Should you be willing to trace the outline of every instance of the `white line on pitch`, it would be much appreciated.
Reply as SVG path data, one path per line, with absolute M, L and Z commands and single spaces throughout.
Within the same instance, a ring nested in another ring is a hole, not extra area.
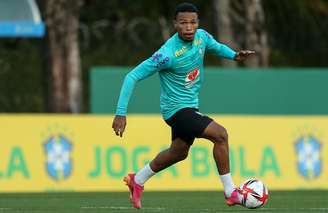
M 317 207 L 319 208 L 265 208 L 257 209 L 257 211 L 277 211 L 288 210 L 305 211 L 303 210 L 310 211 L 328 211 L 328 208 L 324 208 Z M 130 210 L 134 209 L 133 207 L 119 206 L 82 206 L 81 209 L 103 209 L 122 210 Z M 245 209 L 199 209 L 184 209 L 192 212 L 193 211 L 198 211 L 196 212 L 203 211 L 207 212 L 218 211 L 228 212 L 239 211 L 249 211 L 249 210 L 245 208 Z M 153 207 L 143 207 L 142 209 L 147 210 L 151 210 L 160 211 L 165 210 L 169 210 L 172 208 Z
M 136 209 L 132 207 L 118 206 L 84 206 L 80 208 L 83 209 L 106 209 L 119 210 L 123 210 L 134 209 Z M 166 210 L 165 208 L 157 207 L 144 207 L 141 209 L 150 210 L 155 210 L 159 211 L 162 210 Z

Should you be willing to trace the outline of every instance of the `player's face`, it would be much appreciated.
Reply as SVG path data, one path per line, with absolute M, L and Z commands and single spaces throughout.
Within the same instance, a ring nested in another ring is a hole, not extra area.
M 179 35 L 180 38 L 185 41 L 192 41 L 194 38 L 194 36 L 199 25 L 199 22 L 197 13 L 193 12 L 179 12 L 177 15 L 175 20 L 174 21 L 174 26 Z

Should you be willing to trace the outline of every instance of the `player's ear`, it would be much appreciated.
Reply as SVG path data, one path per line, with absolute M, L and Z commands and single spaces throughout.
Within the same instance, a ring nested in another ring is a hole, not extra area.
M 173 25 L 176 30 L 177 28 L 177 20 L 175 18 L 173 21 Z

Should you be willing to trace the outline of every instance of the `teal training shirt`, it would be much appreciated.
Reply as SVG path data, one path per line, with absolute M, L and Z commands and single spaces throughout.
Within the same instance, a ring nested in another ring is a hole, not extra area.
M 121 90 L 117 108 L 116 115 L 126 115 L 128 103 L 136 83 L 137 82 L 150 76 L 155 73 L 159 74 L 161 90 L 160 101 L 160 109 L 164 119 L 166 120 L 179 110 L 188 107 L 198 109 L 198 98 L 199 92 L 204 76 L 204 68 L 203 64 L 205 51 L 208 51 L 220 57 L 231 59 L 235 58 L 236 52 L 227 46 L 216 41 L 209 33 L 202 29 L 198 29 L 192 42 L 186 42 L 180 39 L 177 33 L 175 34 L 156 52 L 151 57 L 144 61 L 127 74 L 124 80 Z

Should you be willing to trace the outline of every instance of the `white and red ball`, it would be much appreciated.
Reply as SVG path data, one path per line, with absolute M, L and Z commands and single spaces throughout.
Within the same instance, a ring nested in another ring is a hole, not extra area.
M 267 188 L 262 181 L 255 179 L 252 178 L 245 181 L 240 187 L 242 195 L 242 205 L 246 207 L 251 209 L 258 208 L 264 206 L 268 199 L 268 190 Z

